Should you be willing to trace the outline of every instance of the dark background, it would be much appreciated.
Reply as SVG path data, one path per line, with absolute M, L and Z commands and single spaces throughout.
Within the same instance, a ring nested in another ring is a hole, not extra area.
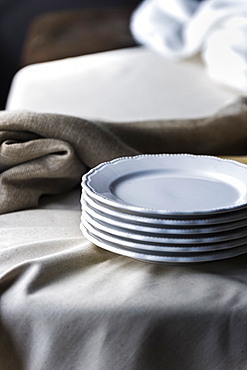
M 0 0 L 0 110 L 4 109 L 9 89 L 13 76 L 21 67 L 20 59 L 23 46 L 29 26 L 35 17 L 52 11 L 81 9 L 88 8 L 102 8 L 133 7 L 133 10 L 140 2 L 140 0 Z

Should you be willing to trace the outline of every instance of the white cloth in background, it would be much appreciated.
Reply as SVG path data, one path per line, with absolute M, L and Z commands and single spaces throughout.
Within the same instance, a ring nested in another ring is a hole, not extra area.
M 211 78 L 218 82 L 240 91 L 242 93 L 247 93 L 247 0 L 206 0 L 199 2 L 195 0 L 144 0 L 133 13 L 130 23 L 130 28 L 133 35 L 138 42 L 169 58 L 177 60 L 190 57 L 200 52 L 205 65 L 207 72 Z

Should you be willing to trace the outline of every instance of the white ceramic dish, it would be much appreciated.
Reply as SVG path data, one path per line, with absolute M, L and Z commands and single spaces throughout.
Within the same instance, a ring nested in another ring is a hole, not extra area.
M 157 234 L 167 235 L 172 234 L 185 235 L 200 235 L 198 236 L 233 230 L 236 230 L 243 227 L 247 227 L 247 220 L 243 220 L 213 225 L 185 227 L 182 228 L 178 226 L 168 225 L 155 225 L 146 223 L 145 225 L 131 222 L 110 216 L 100 211 L 95 209 L 86 202 L 86 200 L 82 200 L 82 211 L 84 211 L 94 219 L 99 222 L 101 222 L 107 227 L 116 227 L 120 230 L 127 232 L 127 231 L 134 232 L 150 234 L 156 235 Z
M 167 218 L 163 218 L 163 214 L 162 216 L 157 215 L 157 218 L 149 217 L 149 214 L 144 215 L 140 215 L 130 214 L 124 210 L 118 210 L 91 197 L 87 193 L 85 188 L 82 192 L 81 203 L 85 201 L 96 211 L 96 210 L 104 214 L 110 218 L 121 220 L 124 222 L 129 222 L 134 224 L 147 225 L 151 225 L 155 227 L 176 227 L 180 228 L 185 227 L 185 228 L 194 226 L 198 227 L 205 226 L 220 224 L 229 223 L 240 220 L 245 220 L 247 225 L 247 209 L 243 209 L 236 211 L 229 212 L 222 214 L 216 214 L 212 217 L 203 215 L 202 214 L 200 218 L 198 217 L 193 218 L 193 215 L 189 216 L 185 218 L 181 218 L 169 216 Z
M 165 243 L 151 243 L 147 241 L 143 240 L 135 240 L 127 238 L 101 230 L 96 227 L 89 222 L 82 216 L 81 223 L 81 228 L 85 227 L 93 234 L 100 237 L 108 242 L 112 242 L 119 245 L 119 246 L 136 250 L 146 251 L 150 251 L 158 253 L 168 252 L 171 253 L 184 252 L 182 253 L 195 252 L 200 253 L 204 252 L 235 248 L 241 245 L 247 244 L 247 237 L 224 241 L 216 243 L 190 244 L 176 244 L 175 242 Z
M 144 155 L 120 158 L 112 161 L 103 163 L 91 170 L 83 176 L 82 186 L 91 197 L 119 210 L 124 210 L 133 214 L 155 216 L 165 215 L 182 216 L 211 215 L 243 208 L 247 206 L 247 166 L 235 161 L 227 160 L 211 156 L 201 156 L 182 154 L 172 155 L 162 154 L 160 155 Z
M 156 254 L 150 250 L 145 252 L 139 250 L 129 249 L 119 245 L 118 242 L 114 243 L 106 240 L 90 232 L 86 227 L 81 224 L 81 229 L 83 234 L 86 238 L 97 246 L 114 253 L 125 256 L 144 262 L 154 263 L 169 264 L 180 264 L 197 263 L 213 261 L 226 259 L 238 256 L 247 253 L 247 244 L 227 250 L 213 251 L 203 253 L 177 254 L 162 254 L 160 253 Z

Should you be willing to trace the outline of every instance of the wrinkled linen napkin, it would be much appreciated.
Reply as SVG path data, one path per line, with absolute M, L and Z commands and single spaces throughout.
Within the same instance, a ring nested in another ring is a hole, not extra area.
M 224 107 L 216 114 L 208 117 L 186 120 L 141 121 L 120 123 L 108 122 L 94 122 L 71 116 L 41 113 L 0 111 L 0 214 L 28 208 L 37 207 L 39 199 L 44 194 L 57 194 L 71 189 L 80 184 L 82 175 L 89 169 L 102 162 L 123 156 L 130 156 L 142 153 L 185 153 L 223 155 L 236 155 L 247 154 L 247 98 L 239 98 L 234 102 Z
M 207 72 L 210 77 L 218 82 L 247 94 L 247 0 L 206 0 L 202 1 L 192 0 L 144 0 L 136 9 L 133 13 L 130 23 L 130 27 L 133 37 L 140 43 L 145 45 L 169 58 L 176 59 L 188 58 L 200 52 L 205 64 Z

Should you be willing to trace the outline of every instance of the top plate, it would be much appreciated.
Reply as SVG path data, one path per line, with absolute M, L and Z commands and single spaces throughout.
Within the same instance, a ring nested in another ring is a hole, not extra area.
M 143 155 L 131 157 L 125 157 L 101 164 L 93 169 L 83 176 L 82 186 L 90 196 L 108 205 L 119 209 L 123 211 L 141 214 L 185 216 L 190 215 L 205 215 L 228 212 L 246 207 L 247 203 L 247 166 L 235 161 L 222 159 L 211 156 L 201 156 L 182 154 L 171 155 L 167 154 L 160 155 Z

